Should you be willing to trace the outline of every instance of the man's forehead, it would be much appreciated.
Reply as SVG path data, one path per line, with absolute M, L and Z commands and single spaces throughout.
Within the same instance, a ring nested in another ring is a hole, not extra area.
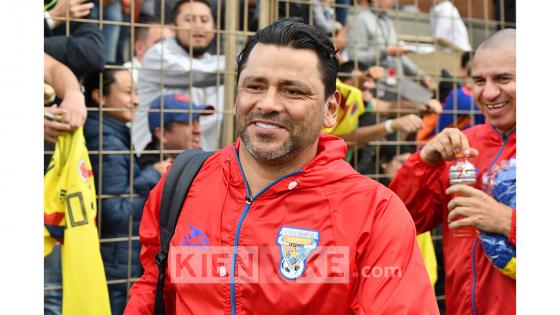
M 471 69 L 473 76 L 484 74 L 492 74 L 515 73 L 516 69 L 516 64 L 515 66 L 516 59 L 515 57 L 516 53 L 515 49 L 482 49 L 476 53 L 472 61 Z
M 183 4 L 182 4 L 180 8 L 180 13 L 185 13 L 189 15 L 211 16 L 211 10 L 207 5 L 200 2 L 187 2 Z

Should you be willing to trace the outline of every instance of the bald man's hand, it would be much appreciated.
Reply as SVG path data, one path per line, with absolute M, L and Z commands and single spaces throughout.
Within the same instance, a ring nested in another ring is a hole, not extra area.
M 465 134 L 456 128 L 446 128 L 424 146 L 420 153 L 420 156 L 423 161 L 428 164 L 438 164 L 444 161 L 451 161 L 456 159 L 456 154 L 462 152 L 467 157 L 476 157 L 480 153 L 474 148 L 470 147 L 469 142 Z

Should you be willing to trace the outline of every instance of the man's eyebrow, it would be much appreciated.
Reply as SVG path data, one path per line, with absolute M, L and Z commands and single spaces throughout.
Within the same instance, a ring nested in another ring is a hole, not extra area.
M 277 84 L 280 86 L 293 86 L 298 87 L 309 90 L 310 89 L 309 85 L 308 85 L 301 81 L 293 80 L 279 80 L 281 81 Z M 246 84 L 247 82 L 262 83 L 266 83 L 267 81 L 264 77 L 256 76 L 246 76 L 241 82 L 242 84 Z
M 504 72 L 494 73 L 490 76 L 493 77 L 498 77 L 509 76 L 513 76 L 515 75 L 511 72 L 507 72 L 508 71 Z M 477 75 L 471 75 L 471 78 L 484 78 L 484 75 L 480 74 L 475 74 Z
M 309 86 L 303 82 L 294 80 L 281 80 L 280 83 L 280 85 L 287 86 L 295 86 L 304 88 L 309 89 Z
M 246 76 L 242 81 L 242 83 L 251 82 L 257 82 L 261 83 L 262 82 L 266 82 L 266 81 L 263 77 L 255 76 Z

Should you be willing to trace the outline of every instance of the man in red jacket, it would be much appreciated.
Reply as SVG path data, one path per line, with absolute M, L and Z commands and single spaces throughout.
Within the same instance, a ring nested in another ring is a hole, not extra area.
M 494 34 L 484 41 L 477 50 L 473 60 L 472 77 L 474 84 L 474 97 L 487 122 L 483 125 L 477 125 L 462 132 L 454 128 L 447 128 L 426 144 L 421 151 L 411 156 L 399 171 L 390 187 L 401 197 L 411 214 L 419 232 L 428 231 L 443 222 L 444 261 L 446 276 L 446 309 L 449 314 L 515 314 L 515 300 L 516 289 L 515 272 L 516 220 L 515 184 L 516 156 L 516 50 L 515 29 L 505 29 Z M 449 177 L 449 167 L 454 162 L 456 154 L 461 151 L 467 156 L 469 161 L 480 169 L 481 179 L 478 188 L 461 184 L 450 186 Z M 475 227 L 479 233 L 469 237 L 458 237 L 452 230 L 462 227 Z
M 329 39 L 312 26 L 290 21 L 277 21 L 250 37 L 238 59 L 238 89 L 235 112 L 239 138 L 235 143 L 213 154 L 202 167 L 190 188 L 171 242 L 164 296 L 166 314 L 438 314 L 435 296 L 415 240 L 414 223 L 399 198 L 376 182 L 357 173 L 344 159 L 347 145 L 340 138 L 320 134 L 321 127 L 334 127 L 340 94 L 336 90 L 337 53 Z M 152 314 L 158 272 L 154 259 L 160 248 L 159 217 L 163 180 L 152 191 L 146 204 L 140 228 L 141 256 L 144 273 L 132 288 L 125 314 Z

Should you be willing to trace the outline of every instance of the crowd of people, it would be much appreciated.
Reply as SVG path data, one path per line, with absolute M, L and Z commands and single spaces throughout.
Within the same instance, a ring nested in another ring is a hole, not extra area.
M 515 207 L 515 30 L 505 29 L 491 36 L 477 47 L 470 42 L 467 30 L 451 0 L 434 0 L 430 13 L 433 35 L 453 44 L 462 51 L 460 72 L 455 78 L 444 70 L 435 78 L 408 58 L 411 49 L 399 40 L 392 14 L 398 1 L 382 0 L 287 2 L 278 6 L 279 19 L 259 31 L 259 0 L 240 0 L 239 28 L 258 33 L 248 38 L 237 58 L 237 88 L 234 111 L 237 138 L 232 145 L 221 147 L 225 116 L 225 88 L 226 56 L 220 53 L 225 17 L 225 0 L 175 0 L 113 1 L 45 0 L 45 90 L 52 86 L 55 99 L 45 97 L 45 174 L 58 137 L 82 128 L 98 196 L 98 228 L 112 314 L 150 313 L 154 308 L 158 269 L 154 258 L 160 249 L 159 211 L 164 179 L 175 158 L 185 150 L 216 151 L 202 167 L 187 197 L 189 218 L 180 217 L 176 231 L 203 230 L 209 246 L 277 246 L 284 235 L 312 242 L 286 246 L 308 248 L 295 264 L 290 263 L 283 246 L 273 273 L 282 281 L 270 284 L 236 283 L 236 260 L 228 266 L 229 282 L 186 285 L 166 282 L 165 303 L 168 313 L 231 312 L 262 313 L 281 302 L 280 313 L 368 313 L 453 314 L 498 314 L 515 312 Z M 403 271 L 398 280 L 350 276 L 351 288 L 329 283 L 301 283 L 297 291 L 289 282 L 299 279 L 318 242 L 322 246 L 348 246 L 351 270 L 360 270 L 367 266 L 396 265 Z M 45 314 L 62 314 L 60 244 L 45 257 Z M 460 151 L 480 169 L 480 187 L 449 186 L 449 168 Z M 454 238 L 453 228 L 475 226 L 480 233 L 474 238 Z M 178 245 L 185 235 L 182 231 L 170 243 Z M 431 239 L 434 230 L 444 241 Z M 436 301 L 436 296 L 445 294 L 445 301 Z M 342 303 L 324 302 L 332 297 Z M 62 222 L 48 222 L 50 228 Z

